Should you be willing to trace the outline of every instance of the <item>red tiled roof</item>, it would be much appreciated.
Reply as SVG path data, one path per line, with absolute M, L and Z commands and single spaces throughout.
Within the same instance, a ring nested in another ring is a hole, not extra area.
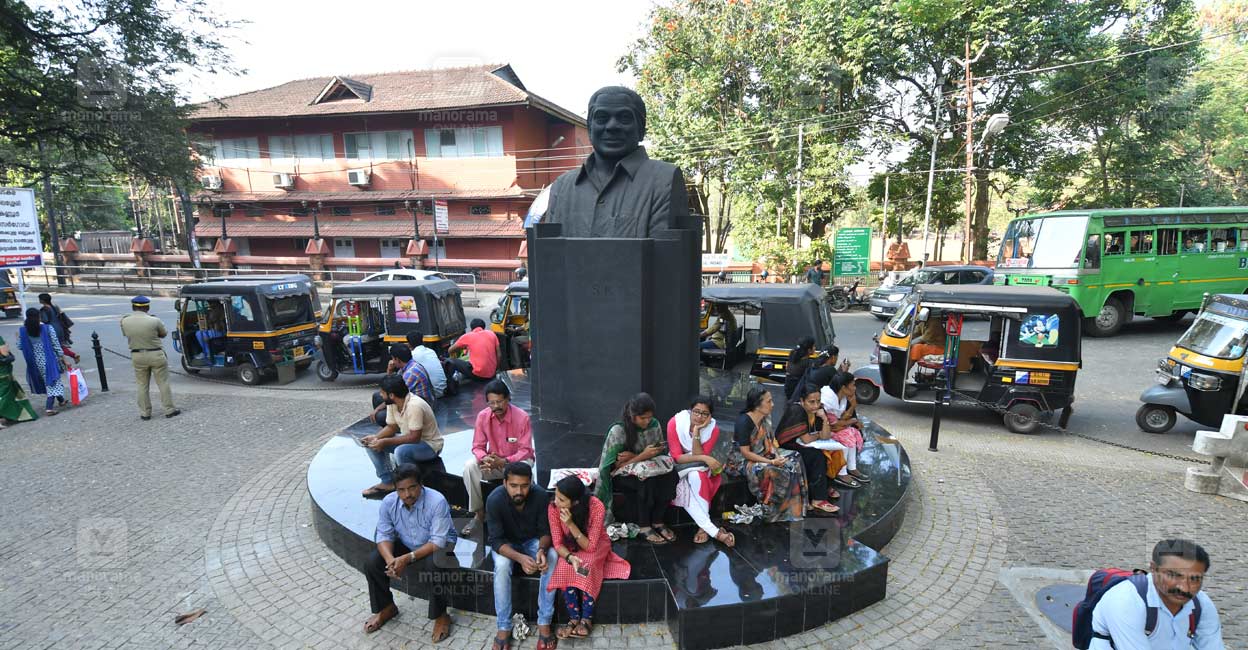
M 209 101 L 195 105 L 191 115 L 192 121 L 247 118 L 266 118 L 444 110 L 456 110 L 503 105 L 530 104 L 573 123 L 584 125 L 584 119 L 571 112 L 527 91 L 508 64 L 493 64 L 479 66 L 312 78 L 293 81 L 273 87 Z M 339 99 L 314 103 L 331 85 L 340 83 L 369 99 Z
M 413 236 L 412 219 L 340 218 L 320 217 L 321 237 L 408 238 Z M 293 238 L 313 236 L 313 223 L 310 217 L 276 219 L 263 217 L 247 218 L 230 217 L 227 224 L 227 231 L 231 237 L 265 238 L 288 237 Z M 452 238 L 524 238 L 522 219 L 489 219 L 485 218 L 463 219 L 451 218 L 450 233 L 441 237 Z M 221 219 L 204 218 L 195 227 L 196 237 L 221 237 Z M 432 237 L 434 226 L 432 217 L 421 216 L 420 221 L 421 236 Z
M 338 192 L 310 191 L 230 192 L 200 192 L 194 196 L 196 202 L 206 198 L 217 204 L 233 202 L 239 203 L 272 201 L 277 202 L 319 201 L 326 202 L 376 202 L 380 201 L 425 200 L 432 198 L 467 199 L 514 198 L 528 198 L 523 189 L 517 186 L 497 189 L 433 190 L 384 190 L 362 191 L 351 190 Z

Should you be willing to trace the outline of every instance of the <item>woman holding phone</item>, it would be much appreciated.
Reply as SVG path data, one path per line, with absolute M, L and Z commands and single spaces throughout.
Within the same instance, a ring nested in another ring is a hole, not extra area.
M 569 621 L 556 632 L 560 639 L 591 636 L 595 602 L 604 579 L 628 579 L 631 568 L 628 562 L 613 552 L 605 527 L 605 506 L 599 499 L 592 495 L 577 476 L 567 476 L 557 482 L 554 501 L 547 507 L 552 547 L 558 556 L 554 571 L 548 582 L 548 590 L 561 590 Z
M 598 499 L 603 502 L 607 513 L 612 513 L 612 494 L 615 489 L 628 493 L 629 508 L 618 517 L 623 521 L 637 524 L 644 538 L 653 544 L 665 544 L 675 539 L 675 533 L 665 526 L 664 519 L 672 500 L 676 497 L 677 475 L 674 462 L 667 445 L 667 439 L 658 419 L 654 417 L 655 403 L 651 396 L 640 392 L 628 401 L 619 420 L 610 427 L 601 453 L 599 465 Z
M 802 458 L 797 452 L 782 448 L 770 429 L 770 416 L 775 404 L 771 394 L 765 387 L 755 385 L 747 394 L 745 407 L 735 422 L 734 442 L 739 448 L 745 461 L 745 472 L 750 490 L 768 512 L 763 519 L 768 523 L 803 520 L 809 501 L 809 490 Z

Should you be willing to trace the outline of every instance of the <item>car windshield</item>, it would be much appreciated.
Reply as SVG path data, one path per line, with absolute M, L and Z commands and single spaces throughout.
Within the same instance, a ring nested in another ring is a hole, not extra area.
M 1196 320 L 1178 342 L 1178 346 L 1188 349 L 1203 355 L 1224 359 L 1236 359 L 1242 357 L 1248 344 L 1248 322 L 1205 311 Z
M 997 266 L 1007 268 L 1077 268 L 1084 245 L 1084 235 L 1088 220 L 1087 216 L 1018 219 L 1010 223 L 1002 240 Z
M 931 283 L 933 279 L 939 276 L 941 270 L 935 269 L 918 269 L 897 282 L 895 286 L 902 286 L 911 287 L 917 284 L 922 284 Z

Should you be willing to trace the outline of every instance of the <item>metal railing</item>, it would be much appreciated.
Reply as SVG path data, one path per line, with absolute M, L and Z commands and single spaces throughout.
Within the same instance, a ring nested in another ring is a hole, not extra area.
M 325 270 L 318 272 L 305 268 L 241 269 L 158 267 L 126 267 L 44 265 L 40 267 L 11 270 L 21 274 L 28 289 L 55 289 L 67 288 L 71 291 L 114 289 L 119 288 L 124 291 L 145 289 L 154 293 L 157 289 L 173 289 L 185 284 L 214 280 L 226 277 L 239 278 L 281 275 L 298 273 L 321 276 L 320 285 L 329 286 L 340 283 L 358 282 L 374 272 Z M 479 277 L 473 272 L 450 272 L 442 271 L 443 275 L 465 289 L 470 289 L 472 297 L 479 300 Z
M 701 273 L 701 283 L 703 287 L 721 284 L 759 283 L 765 281 L 761 274 L 747 271 L 730 272 L 721 280 L 718 273 Z M 861 291 L 873 289 L 881 285 L 881 279 L 877 273 L 857 278 L 846 277 L 830 278 L 826 273 L 822 285 L 826 290 L 836 285 L 850 286 L 856 280 L 860 280 L 858 289 Z M 805 283 L 805 272 L 800 274 L 786 275 L 769 274 L 765 279 L 767 283 L 798 284 Z

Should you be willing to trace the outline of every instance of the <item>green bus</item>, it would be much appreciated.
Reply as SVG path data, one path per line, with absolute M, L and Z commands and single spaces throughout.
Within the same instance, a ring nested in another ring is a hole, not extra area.
M 1248 207 L 1119 209 L 1051 212 L 1024 216 L 1010 222 L 1000 245 L 994 283 L 1008 285 L 1050 286 L 1070 294 L 1080 303 L 1086 332 L 1094 336 L 1112 336 L 1135 315 L 1177 320 L 1190 311 L 1199 311 L 1204 293 L 1248 294 Z

